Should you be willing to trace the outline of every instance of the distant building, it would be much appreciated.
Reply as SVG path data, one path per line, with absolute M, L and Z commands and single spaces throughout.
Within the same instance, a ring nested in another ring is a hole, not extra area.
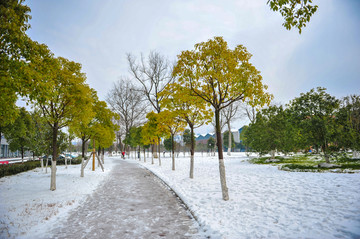
M 242 130 L 243 132 L 244 127 L 239 128 L 241 129 L 231 129 L 231 132 L 234 138 L 235 144 L 236 144 L 236 148 L 231 150 L 235 151 L 245 151 L 245 147 L 242 144 L 242 140 L 240 137 Z M 197 144 L 207 144 L 208 139 L 212 136 L 215 140 L 216 139 L 216 135 L 215 134 L 207 133 L 208 134 L 203 134 L 196 136 L 196 140 Z M 223 146 L 226 148 L 226 145 Z M 222 136 L 223 138 L 223 134 L 222 132 Z
M 1 145 L 1 149 L 0 158 L 18 157 L 21 155 L 19 151 L 13 152 L 9 149 L 9 145 L 7 141 L 4 137 L 2 134 L 0 144 Z
M 216 138 L 215 134 L 212 134 L 208 133 L 206 134 L 202 134 L 196 137 L 196 142 L 199 144 L 207 144 L 208 139 L 211 137 L 215 138 L 214 139 Z

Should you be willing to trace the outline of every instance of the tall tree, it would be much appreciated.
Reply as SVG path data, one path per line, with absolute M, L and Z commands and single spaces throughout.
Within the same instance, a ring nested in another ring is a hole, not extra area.
M 134 56 L 130 54 L 127 55 L 129 66 L 131 72 L 134 77 L 142 86 L 141 92 L 145 95 L 147 99 L 152 106 L 156 113 L 161 113 L 161 107 L 160 102 L 167 96 L 159 94 L 165 89 L 165 87 L 173 81 L 172 72 L 172 68 L 167 59 L 158 52 L 150 52 L 150 53 L 146 61 L 142 55 L 139 63 Z
M 307 22 L 309 22 L 312 15 L 317 11 L 318 5 L 312 5 L 312 0 L 268 0 L 267 2 L 270 6 L 271 10 L 275 11 L 279 11 L 284 18 L 285 22 L 284 21 L 283 25 L 287 30 L 291 30 L 292 26 L 298 28 L 300 35 L 303 27 L 305 27 Z
M 353 158 L 358 158 L 360 157 L 359 153 L 360 149 L 360 95 L 351 95 L 350 96 L 344 97 L 341 101 L 340 109 L 337 114 L 337 123 L 341 129 L 339 136 L 339 141 L 340 145 L 346 149 L 351 149 L 353 153 Z
M 70 125 L 76 124 L 89 117 L 88 111 L 91 106 L 90 88 L 85 83 L 86 78 L 84 73 L 81 72 L 81 65 L 61 57 L 53 58 L 52 54 L 44 49 L 44 54 L 40 54 L 30 63 L 35 70 L 31 75 L 33 78 L 33 90 L 29 97 L 34 100 L 36 106 L 40 108 L 46 121 L 50 126 L 52 130 L 52 160 L 51 177 L 50 190 L 56 190 L 56 161 L 58 154 L 58 145 L 57 143 L 59 130 Z
M 121 127 L 125 132 L 119 132 L 119 134 L 124 135 L 130 134 L 129 133 L 130 128 L 140 126 L 144 121 L 147 106 L 144 102 L 144 94 L 138 89 L 135 86 L 129 79 L 125 78 L 121 78 L 118 82 L 114 83 L 113 87 L 107 95 L 106 100 L 112 110 L 120 116 L 120 120 L 119 120 Z
M 30 14 L 30 8 L 23 4 L 25 0 L 7 0 L 5 1 L 0 1 L 0 87 L 1 91 L 0 98 L 0 140 L 1 138 L 4 127 L 14 122 L 19 112 L 16 106 L 16 101 L 19 93 L 24 93 L 20 83 L 21 69 L 24 67 L 25 63 L 24 59 L 27 59 L 31 53 L 31 39 L 26 35 L 26 31 L 31 27 L 28 22 L 31 17 Z M 1 154 L 1 147 L 0 149 L 0 156 Z
M 167 59 L 159 53 L 151 51 L 146 61 L 143 55 L 142 55 L 139 63 L 134 56 L 130 54 L 127 55 L 130 70 L 134 78 L 140 83 L 142 87 L 141 91 L 153 108 L 157 114 L 161 112 L 161 102 L 167 95 L 159 95 L 165 88 L 168 84 L 172 83 L 173 79 L 172 74 L 172 67 Z M 159 158 L 160 156 L 160 145 L 158 145 Z M 156 153 L 154 157 L 157 157 Z M 157 140 L 160 141 L 160 139 Z
M 19 150 L 21 151 L 21 155 L 22 161 L 24 158 L 24 153 L 25 151 L 30 149 L 31 141 L 31 137 L 34 133 L 34 124 L 30 115 L 23 106 L 21 109 L 20 107 L 19 117 L 17 117 L 13 124 L 8 125 L 8 126 L 5 131 L 5 136 L 9 143 L 10 150 L 14 151 Z
M 166 95 L 165 99 L 162 101 L 161 106 L 171 111 L 177 112 L 177 117 L 182 121 L 186 123 L 190 129 L 190 169 L 190 178 L 194 178 L 194 164 L 195 142 L 194 129 L 209 123 L 213 115 L 213 113 L 206 104 L 204 104 L 202 99 L 196 96 L 192 95 L 190 90 L 177 83 L 173 83 L 168 85 L 165 89 L 160 95 Z
M 216 123 L 216 132 L 217 144 L 219 151 L 219 168 L 223 200 L 229 200 L 228 189 L 226 185 L 225 165 L 223 158 L 220 124 L 220 118 L 221 110 L 227 107 L 234 102 L 247 99 L 251 99 L 253 105 L 269 103 L 272 96 L 265 92 L 267 86 L 263 85 L 260 73 L 249 61 L 251 57 L 244 46 L 239 45 L 233 50 L 229 49 L 227 44 L 222 37 L 214 37 L 216 38 L 195 45 L 195 50 L 189 51 L 183 51 L 178 57 L 178 62 L 174 69 L 174 76 L 178 77 L 179 83 L 191 90 L 193 94 L 205 101 L 203 102 L 212 106 L 214 110 Z
M 49 140 L 47 132 L 49 131 L 49 126 L 44 120 L 41 116 L 41 112 L 38 110 L 36 110 L 31 113 L 32 120 L 34 124 L 34 132 L 31 136 L 30 145 L 30 149 L 33 153 L 33 155 L 40 156 L 44 154 L 48 155 L 50 150 L 50 148 L 49 144 L 51 144 L 50 140 Z
M 192 142 L 191 136 L 192 137 L 190 129 L 185 129 L 183 133 L 183 142 L 185 146 L 185 147 L 189 147 L 190 149 Z
M 275 152 L 280 151 L 286 153 L 297 150 L 297 145 L 296 136 L 297 128 L 291 120 L 290 114 L 280 106 L 273 105 L 267 108 L 263 109 L 257 114 L 255 122 L 250 124 L 250 125 L 245 131 L 245 144 L 254 150 L 262 154 L 270 153 L 273 160 L 275 157 Z
M 230 132 L 230 134 L 227 134 L 228 138 L 227 142 L 227 146 L 228 150 L 227 151 L 227 155 L 231 155 L 231 148 L 235 146 L 234 142 L 233 141 L 233 137 L 231 131 L 231 122 L 236 119 L 236 117 L 239 111 L 240 106 L 236 104 L 232 103 L 234 104 L 230 104 L 226 109 L 225 107 L 222 111 L 222 115 L 228 128 L 228 132 Z
M 314 146 L 318 151 L 319 147 L 323 151 L 326 162 L 329 163 L 329 154 L 332 149 L 330 145 L 335 143 L 338 131 L 338 126 L 335 119 L 336 113 L 339 107 L 339 100 L 327 93 L 325 88 L 318 87 L 316 90 L 312 89 L 306 93 L 302 93 L 290 103 L 290 109 L 294 119 L 297 119 L 296 123 L 301 130 L 302 137 L 304 141 L 303 143 L 309 146 Z
M 210 153 L 212 153 L 215 147 L 215 139 L 212 137 L 210 137 L 207 142 L 207 147 L 210 151 Z
M 158 121 L 160 124 L 160 131 L 164 132 L 164 134 L 169 135 L 171 140 L 172 150 L 172 170 L 175 170 L 175 158 L 174 154 L 175 148 L 175 144 L 174 139 L 175 135 L 184 130 L 185 122 L 181 120 L 178 116 L 178 112 L 174 111 L 165 110 L 157 114 Z

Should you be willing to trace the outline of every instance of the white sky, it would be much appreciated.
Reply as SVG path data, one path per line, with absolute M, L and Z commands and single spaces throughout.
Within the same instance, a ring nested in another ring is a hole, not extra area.
M 320 7 L 300 36 L 297 30 L 287 31 L 282 25 L 283 20 L 279 12 L 272 12 L 266 4 L 267 0 L 175 0 L 169 1 L 163 0 L 155 1 L 135 0 L 131 1 L 101 0 L 90 1 L 84 0 L 73 1 L 69 0 L 29 0 L 25 2 L 32 10 L 31 29 L 27 32 L 32 39 L 48 45 L 56 56 L 62 56 L 82 64 L 89 86 L 98 91 L 99 98 L 104 100 L 107 93 L 120 76 L 129 74 L 125 53 L 131 53 L 139 57 L 141 52 L 146 55 L 152 50 L 156 50 L 173 61 L 182 50 L 192 50 L 195 44 L 222 35 L 232 49 L 239 44 L 243 44 L 253 56 L 252 62 L 262 73 L 264 81 L 269 87 L 269 92 L 275 96 L 274 102 L 285 103 L 302 93 L 318 86 L 326 87 L 329 93 L 338 97 L 360 93 L 360 1 L 352 0 L 312 0 Z M 238 121 L 236 125 L 241 126 L 246 122 Z M 204 129 L 197 132 L 203 133 L 209 130 Z

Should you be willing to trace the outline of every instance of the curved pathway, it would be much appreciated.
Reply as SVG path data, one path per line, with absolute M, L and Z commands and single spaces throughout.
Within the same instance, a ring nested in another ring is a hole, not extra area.
M 50 231 L 53 238 L 134 238 L 202 238 L 198 233 L 198 224 L 181 205 L 178 199 L 152 174 L 135 163 L 124 161 L 119 159 L 118 164 L 115 165 L 107 180 L 80 206 L 70 213 L 68 218 L 65 222 L 61 222 L 58 226 Z

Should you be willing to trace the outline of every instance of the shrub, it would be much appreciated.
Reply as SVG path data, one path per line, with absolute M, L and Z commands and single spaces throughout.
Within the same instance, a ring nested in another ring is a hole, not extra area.
M 8 164 L 0 165 L 0 177 L 8 176 L 13 175 L 30 170 L 34 169 L 35 168 L 40 167 L 40 161 L 26 161 L 28 162 L 20 163 Z
M 26 161 L 28 162 L 20 163 L 6 164 L 0 165 L 0 178 L 6 176 L 14 175 L 23 172 L 31 170 L 41 166 L 41 165 L 40 161 Z M 71 163 L 74 164 L 81 164 L 81 158 L 75 158 L 77 159 L 72 159 Z M 57 160 L 57 165 L 65 165 L 65 161 L 64 159 L 61 159 Z M 49 166 L 51 165 L 51 161 L 50 159 L 48 164 Z M 44 159 L 44 167 L 46 162 Z M 69 165 L 69 161 L 68 159 L 68 163 Z

